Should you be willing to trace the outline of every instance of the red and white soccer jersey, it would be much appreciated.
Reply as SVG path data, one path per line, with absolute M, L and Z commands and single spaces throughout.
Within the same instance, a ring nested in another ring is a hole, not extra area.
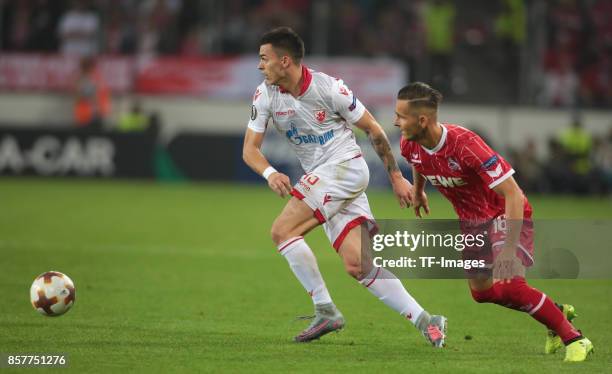
M 463 226 L 477 226 L 493 222 L 494 218 L 503 217 L 505 210 L 505 199 L 492 189 L 512 176 L 514 171 L 508 162 L 500 155 L 494 151 L 474 132 L 457 125 L 443 124 L 441 140 L 433 149 L 428 149 L 415 142 L 401 139 L 401 153 L 413 167 L 444 195 L 452 204 Z M 533 245 L 532 224 L 524 224 L 519 246 L 524 253 L 520 254 L 526 265 L 533 263 Z M 505 230 L 486 229 L 491 247 L 501 249 L 505 238 Z M 524 203 L 524 220 L 530 221 L 532 209 L 526 197 Z
M 248 124 L 249 129 L 261 133 L 266 131 L 268 120 L 272 119 L 273 125 L 278 132 L 285 137 L 294 150 L 304 170 L 308 172 L 325 163 L 346 161 L 362 153 L 350 125 L 358 121 L 366 110 L 362 104 L 341 80 L 329 76 L 323 73 L 312 71 L 302 66 L 303 82 L 300 95 L 296 98 L 278 86 L 263 83 L 258 86 L 254 94 L 250 120 Z
M 460 219 L 466 221 L 488 221 L 504 213 L 505 207 L 504 198 L 496 193 L 492 189 L 514 174 L 514 170 L 506 160 L 494 151 L 475 133 L 458 125 L 443 124 L 440 142 L 432 149 L 428 149 L 415 142 L 401 139 L 401 152 L 408 162 L 451 202 Z M 526 218 L 531 216 L 531 207 L 525 197 L 524 213 Z
M 302 67 L 303 82 L 300 95 L 296 98 L 278 86 L 269 85 L 264 82 L 260 84 L 254 94 L 249 129 L 260 133 L 265 132 L 270 118 L 277 132 L 284 135 L 294 150 L 306 174 L 302 176 L 292 191 L 292 195 L 304 201 L 313 211 L 315 216 L 321 223 L 333 247 L 338 250 L 348 232 L 356 226 L 364 223 L 369 231 L 375 229 L 373 217 L 365 192 L 369 182 L 369 170 L 350 126 L 362 117 L 366 109 L 341 80 Z

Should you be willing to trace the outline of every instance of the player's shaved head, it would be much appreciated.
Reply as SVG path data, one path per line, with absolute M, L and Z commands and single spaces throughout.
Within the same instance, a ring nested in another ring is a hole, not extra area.
M 400 89 L 396 99 L 410 102 L 410 108 L 414 110 L 425 108 L 437 111 L 438 106 L 441 102 L 443 97 L 440 92 L 423 82 L 413 82 Z
M 412 141 L 421 142 L 429 142 L 432 132 L 437 130 L 433 129 L 437 123 L 437 108 L 442 99 L 441 93 L 423 82 L 415 82 L 407 85 L 400 89 L 397 96 L 395 113 L 396 113 L 394 125 L 400 129 L 404 138 Z M 429 148 L 434 148 L 434 144 Z
M 288 54 L 293 59 L 296 64 L 299 64 L 303 58 L 305 53 L 304 42 L 294 30 L 288 27 L 278 27 L 267 32 L 261 37 L 259 45 L 269 44 L 277 51 L 279 50 Z

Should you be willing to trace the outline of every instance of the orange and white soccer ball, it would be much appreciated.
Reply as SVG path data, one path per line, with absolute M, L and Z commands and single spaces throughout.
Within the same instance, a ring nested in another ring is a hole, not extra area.
M 48 316 L 58 316 L 64 314 L 74 305 L 76 293 L 73 281 L 65 274 L 55 271 L 49 271 L 38 276 L 34 281 L 31 287 L 30 292 L 31 303 L 36 310 L 43 315 Z

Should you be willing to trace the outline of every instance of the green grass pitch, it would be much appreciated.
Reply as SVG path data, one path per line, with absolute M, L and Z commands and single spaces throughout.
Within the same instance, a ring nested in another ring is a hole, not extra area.
M 539 280 L 532 283 L 556 300 L 574 303 L 579 314 L 576 324 L 594 341 L 596 354 L 585 364 L 562 364 L 563 352 L 550 357 L 543 354 L 545 330 L 526 315 L 494 306 L 473 303 L 464 280 L 405 280 L 409 291 L 431 312 L 445 314 L 449 319 L 449 336 L 446 350 L 433 350 L 409 323 L 377 300 L 343 272 L 342 264 L 319 228 L 308 237 L 334 300 L 347 318 L 346 330 L 309 344 L 295 344 L 290 339 L 306 325 L 293 317 L 311 313 L 311 302 L 269 240 L 269 226 L 284 203 L 264 187 L 217 184 L 161 184 L 142 182 L 85 181 L 1 178 L 0 184 L 0 352 L 68 352 L 72 372 L 319 372 L 516 372 L 612 372 L 612 353 L 610 319 L 612 315 L 612 280 Z M 35 276 L 50 269 L 65 272 L 76 282 L 77 300 L 72 310 L 60 318 L 45 318 L 33 310 L 29 302 L 29 287 Z M 611 200 L 531 196 L 537 218 L 612 218 Z M 379 218 L 413 217 L 410 211 L 400 211 L 390 191 L 374 191 L 369 194 L 374 213 Z M 432 218 L 453 218 L 451 208 L 436 192 L 430 194 Z

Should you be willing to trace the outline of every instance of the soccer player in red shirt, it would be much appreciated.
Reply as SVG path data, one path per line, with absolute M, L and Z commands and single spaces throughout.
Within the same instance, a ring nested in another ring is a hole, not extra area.
M 480 255 L 492 268 L 476 274 L 470 274 L 468 281 L 474 301 L 481 303 L 493 303 L 527 313 L 549 329 L 545 349 L 545 353 L 553 353 L 566 345 L 565 361 L 583 361 L 593 350 L 593 344 L 569 322 L 576 315 L 571 305 L 558 305 L 542 292 L 529 286 L 525 279 L 525 266 L 533 265 L 533 226 L 531 221 L 532 207 L 512 176 L 514 171 L 508 162 L 492 149 L 475 133 L 457 125 L 438 123 L 437 118 L 437 108 L 443 96 L 436 90 L 424 83 L 416 82 L 403 87 L 397 95 L 395 124 L 402 132 L 401 149 L 402 155 L 411 163 L 414 177 L 413 206 L 416 216 L 421 218 L 421 209 L 429 214 L 429 207 L 424 187 L 427 180 L 436 187 L 452 204 L 461 222 L 462 231 L 468 231 L 485 224 L 489 233 L 486 247 L 477 251 L 463 250 L 464 259 Z

